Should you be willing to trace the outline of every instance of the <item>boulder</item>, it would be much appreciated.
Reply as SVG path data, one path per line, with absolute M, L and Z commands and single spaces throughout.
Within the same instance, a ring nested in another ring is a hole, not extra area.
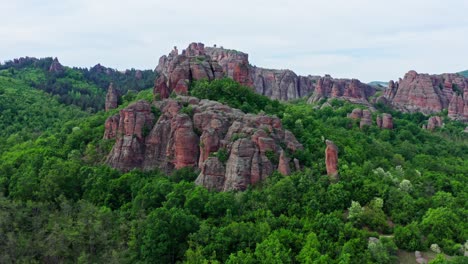
M 438 116 L 433 116 L 428 119 L 427 130 L 432 131 L 437 128 L 442 127 L 443 127 L 444 123 L 443 122 L 442 117 Z
M 443 74 L 437 75 L 421 74 L 414 71 L 409 71 L 404 77 L 397 82 L 390 81 L 388 89 L 385 92 L 384 96 L 392 106 L 399 110 L 406 112 L 421 112 L 425 114 L 437 113 L 443 110 L 447 109 L 449 113 L 449 118 L 462 121 L 468 121 L 468 78 L 458 74 Z
M 363 112 L 362 113 L 362 109 L 359 108 L 355 108 L 349 115 L 348 113 L 348 117 L 352 119 L 358 119 L 362 118 Z
M 360 127 L 361 129 L 365 127 L 366 126 L 371 126 L 372 124 L 372 116 L 370 111 L 366 109 L 362 111 L 362 117 L 360 121 Z
M 384 113 L 382 116 L 382 122 L 380 127 L 383 129 L 393 129 L 393 119 L 391 114 Z

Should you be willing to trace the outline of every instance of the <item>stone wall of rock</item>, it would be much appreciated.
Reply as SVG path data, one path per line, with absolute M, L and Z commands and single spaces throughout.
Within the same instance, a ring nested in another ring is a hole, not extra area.
M 360 104 L 369 105 L 369 97 L 375 94 L 376 91 L 374 87 L 363 83 L 356 79 L 333 79 L 330 75 L 326 75 L 318 79 L 315 88 L 313 95 L 309 98 L 308 102 L 312 103 L 320 100 L 324 98 L 340 98 L 351 102 Z
M 332 141 L 328 140 L 326 140 L 326 144 L 327 146 L 325 150 L 325 158 L 327 174 L 329 176 L 330 180 L 335 181 L 339 180 L 338 169 L 338 148 Z
M 155 80 L 154 93 L 157 94 L 162 99 L 168 98 L 172 92 L 183 95 L 187 95 L 189 83 L 194 80 L 199 80 L 203 79 L 210 80 L 222 78 L 224 75 L 223 70 L 219 64 L 206 54 L 204 44 L 200 43 L 191 43 L 188 48 L 179 53 L 175 46 L 174 49 L 168 56 L 164 55 L 159 59 L 159 63 L 155 70 L 159 73 L 159 77 Z
M 384 96 L 391 105 L 399 110 L 407 112 L 421 112 L 427 114 L 436 113 L 446 109 L 448 110 L 450 118 L 462 121 L 468 121 L 468 79 L 458 74 L 445 74 L 437 75 L 421 74 L 414 71 L 409 71 L 404 77 L 397 82 L 390 81 L 388 89 L 385 92 Z
M 160 168 L 167 172 L 184 167 L 198 167 L 201 172 L 195 183 L 217 191 L 244 190 L 248 185 L 258 183 L 276 170 L 285 175 L 291 173 L 290 160 L 286 153 L 291 153 L 303 148 L 292 133 L 282 128 L 281 122 L 278 118 L 262 115 L 245 114 L 241 111 L 211 100 L 201 100 L 191 97 L 179 96 L 176 100 L 170 99 L 155 102 L 151 105 L 144 101 L 139 101 L 120 111 L 119 115 L 111 117 L 106 121 L 106 129 L 104 138 L 109 139 L 115 138 L 116 142 L 106 161 L 112 167 L 125 171 L 135 168 L 146 170 Z M 160 110 L 161 114 L 157 121 L 151 110 L 152 105 Z M 180 109 L 190 107 L 193 111 L 193 117 L 185 113 Z M 297 164 L 291 163 L 293 167 L 301 167 L 296 160 Z

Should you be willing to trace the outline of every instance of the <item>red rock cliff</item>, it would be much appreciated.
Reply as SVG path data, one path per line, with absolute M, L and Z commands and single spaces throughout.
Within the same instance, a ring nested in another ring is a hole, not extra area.
M 468 79 L 458 74 L 444 74 L 438 75 L 420 74 L 415 71 L 409 71 L 404 77 L 397 82 L 390 81 L 388 88 L 385 93 L 385 97 L 390 104 L 401 111 L 410 112 L 421 112 L 427 114 L 439 112 L 448 108 L 450 118 L 463 121 L 468 121 Z
M 126 171 L 135 168 L 146 170 L 160 168 L 168 172 L 176 168 L 189 167 L 199 167 L 201 172 L 195 183 L 217 191 L 238 190 L 245 190 L 248 185 L 256 183 L 264 179 L 274 171 L 278 170 L 283 174 L 289 174 L 291 170 L 286 153 L 302 149 L 302 145 L 298 142 L 292 133 L 282 128 L 281 121 L 275 117 L 247 114 L 214 101 L 196 99 L 198 98 L 179 96 L 176 100 L 170 99 L 154 102 L 153 106 L 162 112 L 156 123 L 149 103 L 140 101 L 120 111 L 118 116 L 110 117 L 106 123 L 105 138 L 115 138 L 116 142 L 106 161 L 111 166 Z M 192 108 L 193 116 L 181 112 L 182 108 Z

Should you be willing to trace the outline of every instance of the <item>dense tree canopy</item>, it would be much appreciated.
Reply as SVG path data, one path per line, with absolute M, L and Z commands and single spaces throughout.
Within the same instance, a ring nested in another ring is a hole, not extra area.
M 282 119 L 283 126 L 292 131 L 305 148 L 302 152 L 294 154 L 306 168 L 287 177 L 275 173 L 261 183 L 242 192 L 211 192 L 194 184 L 197 172 L 189 168 L 178 170 L 167 176 L 159 170 L 120 172 L 108 167 L 103 162 L 113 143 L 102 139 L 104 119 L 115 112 L 90 114 L 76 107 L 60 104 L 58 98 L 37 90 L 15 74 L 8 76 L 0 74 L 1 125 L 0 134 L 0 263 L 249 263 L 394 263 L 397 250 L 426 250 L 436 242 L 444 253 L 455 256 L 450 261 L 462 263 L 463 245 L 467 239 L 467 203 L 468 147 L 467 135 L 461 132 L 463 125 L 445 118 L 446 126 L 432 133 L 420 128 L 427 118 L 419 114 L 403 114 L 393 111 L 395 126 L 394 130 L 382 130 L 374 126 L 361 130 L 356 121 L 345 117 L 356 106 L 342 101 L 332 101 L 330 107 L 317 108 L 302 101 L 283 103 L 258 95 L 228 79 L 210 82 L 196 82 L 191 88 L 191 95 L 220 101 L 248 112 L 274 114 Z M 340 182 L 331 184 L 325 174 L 324 139 L 332 139 L 339 148 L 339 164 Z M 133 97 L 151 100 L 151 91 L 146 90 Z M 437 261 L 444 261 L 442 254 Z M 47 101 L 47 109 L 41 106 Z M 379 111 L 390 111 L 381 107 Z

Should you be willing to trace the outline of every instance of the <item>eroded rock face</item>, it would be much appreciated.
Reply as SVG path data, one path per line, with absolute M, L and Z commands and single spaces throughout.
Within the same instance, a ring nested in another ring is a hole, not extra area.
M 442 117 L 438 116 L 433 116 L 428 119 L 427 130 L 433 131 L 436 128 L 443 127 L 444 123 L 443 122 Z
M 361 129 L 365 127 L 366 126 L 371 126 L 372 124 L 372 116 L 370 111 L 366 109 L 362 111 L 362 117 L 360 121 L 360 127 Z
M 204 79 L 209 80 L 218 79 L 224 76 L 222 67 L 217 62 L 212 60 L 210 56 L 206 54 L 204 44 L 200 43 L 191 43 L 186 50 L 182 50 L 182 54 L 180 54 L 175 46 L 174 49 L 168 56 L 164 55 L 159 59 L 159 63 L 155 70 L 159 73 L 159 77 L 155 80 L 154 93 L 160 95 L 158 96 L 162 99 L 168 98 L 173 91 L 178 94 L 185 95 L 188 93 L 188 86 L 191 81 Z
M 325 158 L 327 174 L 332 181 L 336 181 L 339 179 L 338 172 L 338 149 L 336 145 L 331 141 L 330 140 L 326 140 L 326 144 L 327 146 L 325 152 Z
M 421 112 L 427 114 L 436 113 L 448 108 L 450 118 L 463 121 L 468 121 L 468 79 L 458 74 L 444 74 L 438 75 L 420 74 L 415 71 L 409 71 L 404 77 L 397 82 L 391 81 L 384 95 L 390 104 L 399 110 L 407 112 Z
M 139 101 L 120 111 L 119 115 L 108 119 L 112 129 L 116 126 L 115 122 L 118 117 L 118 128 L 116 133 L 107 130 L 107 126 L 108 122 L 106 122 L 106 130 L 105 135 L 109 137 L 114 136 L 116 139 L 116 143 L 107 158 L 107 163 L 113 167 L 122 170 L 127 171 L 140 166 L 140 164 L 145 160 L 145 133 L 153 126 L 154 120 L 154 116 L 151 112 L 151 105 L 145 101 Z
M 362 113 L 362 109 L 359 108 L 355 108 L 349 115 L 348 113 L 348 117 L 352 119 L 358 119 L 362 118 L 363 112 Z
M 380 128 L 385 129 L 393 129 L 393 118 L 391 114 L 384 113 L 382 116 L 382 122 Z
M 248 54 L 242 52 L 220 48 L 211 48 L 206 48 L 206 53 L 208 54 L 221 65 L 226 76 L 244 85 L 254 88 L 257 93 L 267 96 L 273 99 L 284 100 L 290 100 L 300 98 L 309 95 L 314 89 L 315 82 L 318 77 L 308 76 L 298 76 L 293 71 L 287 70 L 281 70 L 267 69 L 253 66 L 249 64 Z
M 369 85 L 361 83 L 358 79 L 333 79 L 330 75 L 326 75 L 318 79 L 313 95 L 309 98 L 308 102 L 311 103 L 316 102 L 324 98 L 340 98 L 351 102 L 360 104 L 369 105 L 368 98 L 376 93 L 375 88 Z
M 106 96 L 105 106 L 105 110 L 107 111 L 117 108 L 118 104 L 118 94 L 116 90 L 114 89 L 113 84 L 114 83 L 110 83 Z
M 122 110 L 118 116 L 110 117 L 106 122 L 105 138 L 116 138 L 116 143 L 108 157 L 107 162 L 111 166 L 125 171 L 135 168 L 146 170 L 160 168 L 168 172 L 174 169 L 185 167 L 197 167 L 202 171 L 195 182 L 210 189 L 221 191 L 236 190 L 244 190 L 249 185 L 259 182 L 276 170 L 285 175 L 290 174 L 289 161 L 285 151 L 293 152 L 303 148 L 292 133 L 282 128 L 281 121 L 275 117 L 247 114 L 214 101 L 196 99 L 198 98 L 179 96 L 177 100 L 169 99 L 155 102 L 153 106 L 161 110 L 161 115 L 156 123 L 149 103 L 141 101 Z M 181 112 L 181 108 L 190 106 L 193 110 L 193 117 Z M 298 161 L 296 167 L 300 167 Z

